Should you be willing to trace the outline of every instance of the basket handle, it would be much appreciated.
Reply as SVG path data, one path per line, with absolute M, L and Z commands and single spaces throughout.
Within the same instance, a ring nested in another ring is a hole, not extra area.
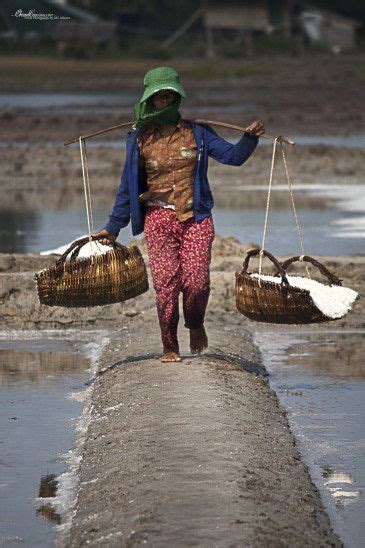
M 64 264 L 69 253 L 72 252 L 71 259 L 70 257 L 70 262 L 75 261 L 81 248 L 89 241 L 89 237 L 87 235 L 86 237 L 75 240 L 57 261 L 55 266 L 60 266 Z M 116 249 L 118 248 L 122 250 L 127 251 L 127 247 L 115 241 L 113 244 L 109 244 L 112 248 Z M 91 236 L 92 240 L 98 240 L 103 238 L 106 236 Z
M 329 281 L 331 285 L 336 285 L 341 286 L 342 284 L 340 279 L 329 271 L 324 265 L 310 256 L 305 255 L 303 256 L 295 256 L 288 259 L 281 264 L 282 269 L 287 270 L 288 266 L 295 262 L 299 261 L 303 261 L 308 262 L 314 265 Z
M 287 279 L 285 270 L 280 263 L 272 254 L 265 250 L 260 250 L 258 247 L 247 252 L 245 260 L 244 259 L 242 274 L 246 274 L 251 257 L 258 255 L 262 252 L 262 254 L 268 258 L 274 265 L 277 269 L 277 273 L 280 274 L 282 279 L 281 283 L 286 285 L 290 285 Z

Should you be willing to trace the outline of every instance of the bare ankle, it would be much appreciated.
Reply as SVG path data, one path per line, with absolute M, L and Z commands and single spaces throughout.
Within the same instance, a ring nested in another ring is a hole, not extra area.
M 191 328 L 190 331 L 190 349 L 193 354 L 200 354 L 208 345 L 208 340 L 204 325 L 199 326 L 201 327 L 195 329 Z

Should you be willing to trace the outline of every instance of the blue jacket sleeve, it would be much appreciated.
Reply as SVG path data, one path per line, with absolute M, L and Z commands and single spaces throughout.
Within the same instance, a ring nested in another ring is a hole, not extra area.
M 120 229 L 128 225 L 130 218 L 130 201 L 128 180 L 126 163 L 125 165 L 122 174 L 120 183 L 118 188 L 112 213 L 109 217 L 109 221 L 104 228 L 111 234 L 118 236 Z
M 206 126 L 207 136 L 208 155 L 220 163 L 236 166 L 242 165 L 251 155 L 255 149 L 258 143 L 258 137 L 245 133 L 243 135 L 239 141 L 235 144 L 230 143 L 221 137 L 214 131 L 212 127 Z

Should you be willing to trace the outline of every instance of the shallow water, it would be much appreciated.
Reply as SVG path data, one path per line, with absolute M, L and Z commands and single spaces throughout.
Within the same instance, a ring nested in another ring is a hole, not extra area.
M 117 110 L 120 114 L 129 114 L 133 117 L 133 105 L 139 97 L 139 92 L 121 92 L 96 92 L 88 93 L 80 92 L 60 93 L 50 92 L 38 93 L 26 92 L 0 93 L 0 108 L 15 108 L 24 111 L 32 111 L 42 116 L 71 114 L 78 115 L 89 114 L 91 107 L 94 114 L 99 114 L 106 113 Z M 205 105 L 189 105 L 187 109 L 186 116 L 195 116 L 216 111 L 229 113 L 246 112 L 252 111 L 256 106 L 253 101 L 242 101 L 237 104 L 220 104 L 221 99 L 217 98 L 217 104 Z
M 138 94 L 120 91 L 112 93 L 98 92 L 89 93 L 79 92 L 62 93 L 48 92 L 22 92 L 0 93 L 0 108 L 42 109 L 42 110 L 54 107 L 63 112 L 62 108 L 73 106 L 82 106 L 85 112 L 92 106 L 102 105 L 107 106 L 126 106 L 130 107 L 138 98 Z
M 288 419 L 303 459 L 309 467 L 312 478 L 319 489 L 333 526 L 347 547 L 360 548 L 365 537 L 365 523 L 363 518 L 365 510 L 364 490 L 365 484 L 365 465 L 364 450 L 365 444 L 364 413 L 365 363 L 364 359 L 365 345 L 364 330 L 341 330 L 331 329 L 299 328 L 294 326 L 283 329 L 258 328 L 255 333 L 255 342 L 261 349 L 264 364 L 269 372 L 270 383 L 277 393 L 281 402 L 288 412 Z
M 78 115 L 88 114 L 91 107 L 94 114 L 102 114 L 117 110 L 121 114 L 132 116 L 132 106 L 139 96 L 139 92 L 121 92 L 94 92 L 88 93 L 78 92 L 45 92 L 41 93 L 33 92 L 24 92 L 0 93 L 0 108 L 13 108 L 28 112 L 32 111 L 42 116 L 53 115 L 65 115 L 69 114 Z M 290 135 L 291 139 L 298 144 L 313 145 L 325 145 L 344 148 L 365 148 L 365 133 L 354 133 L 347 135 Z M 217 103 L 203 106 L 202 102 L 206 102 L 205 96 L 200 104 L 193 105 L 188 102 L 185 106 L 183 116 L 188 117 L 200 117 L 205 114 L 224 113 L 243 114 L 255 110 L 256 106 L 254 101 L 241 101 L 235 104 L 230 99 L 229 104 L 222 104 L 222 98 L 217 99 Z M 91 140 L 89 146 L 103 146 L 120 148 L 122 140 Z M 32 147 L 32 143 L 14 143 L 14 147 Z M 0 142 L 0 148 L 8 146 L 7 142 Z M 47 146 L 53 146 L 60 143 L 52 143 L 47 140 Z M 261 144 L 270 145 L 270 141 L 263 140 Z M 234 136 L 231 141 L 236 142 L 238 137 Z
M 85 341 L 80 343 L 80 335 L 76 335 L 54 332 L 48 336 L 30 332 L 10 335 L 0 332 L 0 405 L 3 410 L 0 415 L 1 445 L 0 480 L 0 544 L 9 545 L 20 543 L 24 546 L 51 546 L 54 532 L 53 525 L 61 523 L 61 518 L 52 503 L 57 491 L 57 477 L 68 468 L 63 456 L 71 448 L 74 437 L 75 420 L 81 412 L 82 403 L 70 398 L 70 393 L 84 388 L 84 384 L 89 377 L 90 358 L 93 347 Z
M 0 252 L 38 252 L 56 248 L 84 235 L 86 231 L 85 211 L 68 209 L 56 211 L 48 210 L 29 212 L 0 212 Z M 306 252 L 310 254 L 331 255 L 340 255 L 350 253 L 365 253 L 365 227 L 359 223 L 364 217 L 364 212 L 346 211 L 345 203 L 341 209 L 317 209 L 301 208 L 299 214 Z M 213 208 L 213 217 L 217 234 L 224 236 L 234 236 L 242 242 L 261 243 L 264 220 L 264 208 L 259 208 L 238 210 Z M 287 209 L 280 210 L 276 209 L 270 212 L 266 244 L 266 248 L 275 254 L 296 254 L 300 249 L 292 212 Z M 110 211 L 102 210 L 94 210 L 94 226 L 100 228 L 106 225 Z M 126 243 L 133 239 L 130 226 L 121 231 L 119 241 Z

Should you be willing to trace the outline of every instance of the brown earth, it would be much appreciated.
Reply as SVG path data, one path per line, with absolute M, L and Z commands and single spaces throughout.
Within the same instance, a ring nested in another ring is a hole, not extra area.
M 348 134 L 364 132 L 365 124 L 362 102 L 365 91 L 365 76 L 362 56 L 325 56 L 309 58 L 284 58 L 225 61 L 219 64 L 199 61 L 175 60 L 171 62 L 181 73 L 182 80 L 188 92 L 188 97 L 182 110 L 183 116 L 210 118 L 244 125 L 256 118 L 261 118 L 270 134 L 340 135 L 345 141 Z M 6 107 L 0 110 L 0 139 L 3 143 L 0 185 L 2 191 L 1 210 L 38 210 L 42 208 L 83 208 L 82 174 L 78 146 L 64 147 L 63 142 L 69 138 L 130 120 L 133 100 L 129 107 L 122 109 L 116 105 L 101 113 L 91 105 L 80 113 L 55 107 L 39 109 Z M 3 91 L 40 92 L 126 92 L 138 96 L 145 71 L 152 66 L 167 63 L 160 61 L 122 60 L 82 61 L 13 56 L 0 58 L 0 81 Z M 294 183 L 355 184 L 363 182 L 363 150 L 316 146 L 286 147 L 289 165 Z M 260 191 L 243 192 L 246 185 L 267 185 L 271 154 L 270 147 L 260 146 L 241 169 L 210 162 L 209 173 L 217 207 L 264 207 L 265 197 Z M 124 162 L 124 140 L 127 130 L 118 130 L 87 141 L 98 147 L 88 148 L 88 154 L 94 207 L 109 209 L 112 205 Z M 325 207 L 331 203 L 302 192 L 297 192 L 298 207 Z M 287 194 L 276 190 L 272 197 L 272 207 L 288 206 Z M 285 182 L 282 166 L 278 165 L 274 182 Z M 238 139 L 240 134 L 219 128 L 221 136 Z M 119 141 L 115 148 L 103 146 L 103 141 Z
M 41 257 L 34 254 L 0 254 L 0 301 L 2 309 L 0 328 L 5 329 L 53 328 L 67 326 L 78 328 L 99 327 L 111 328 L 125 325 L 132 316 L 143 325 L 147 313 L 155 314 L 154 295 L 150 279 L 150 291 L 128 302 L 99 307 L 82 309 L 44 306 L 39 304 L 35 288 L 34 272 L 56 261 L 57 256 Z M 239 314 L 235 309 L 234 296 L 234 273 L 242 268 L 242 262 L 247 250 L 255 245 L 251 243 L 242 244 L 233 237 L 223 238 L 217 235 L 214 241 L 211 268 L 212 290 L 207 315 L 207 322 L 223 324 L 227 322 L 231 324 L 248 326 L 251 322 Z M 343 281 L 343 285 L 351 287 L 360 293 L 364 293 L 364 281 L 365 255 L 351 255 L 340 257 L 315 257 L 322 262 Z M 356 302 L 352 313 L 335 323 L 337 327 L 353 326 L 364 327 L 364 319 L 363 298 Z M 136 242 L 140 248 L 148 266 L 148 259 L 144 238 L 136 238 Z M 293 264 L 291 272 L 304 272 L 304 268 Z M 320 280 L 322 276 L 313 267 L 312 276 Z M 266 272 L 272 272 L 271 263 L 267 262 Z M 255 270 L 255 261 L 253 259 L 251 269 Z M 330 323 L 325 321 L 324 327 Z M 278 258 L 284 261 L 284 256 Z

